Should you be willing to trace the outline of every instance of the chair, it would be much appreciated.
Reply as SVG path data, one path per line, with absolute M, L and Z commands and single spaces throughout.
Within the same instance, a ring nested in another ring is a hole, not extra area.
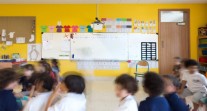
M 147 68 L 147 71 L 145 72 L 149 72 L 149 63 L 147 61 L 143 60 L 139 61 L 136 65 L 136 72 L 134 73 L 135 75 L 135 79 L 139 82 L 140 81 L 139 78 L 142 78 L 144 75 L 144 73 L 139 73 L 140 66 Z

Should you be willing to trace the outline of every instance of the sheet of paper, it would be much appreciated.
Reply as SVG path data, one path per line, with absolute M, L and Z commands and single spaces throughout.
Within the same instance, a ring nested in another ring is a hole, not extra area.
M 16 43 L 25 43 L 25 37 L 17 37 L 16 39 Z
M 37 61 L 41 60 L 42 56 L 41 58 L 41 44 L 28 44 L 27 58 L 27 61 Z
M 11 41 L 6 41 L 6 45 L 9 46 L 10 46 L 14 43 Z
M 71 48 L 70 40 L 67 39 L 67 40 L 62 41 L 61 46 L 61 51 L 63 51 L 67 52 L 71 51 L 70 47 Z
M 78 61 L 77 66 L 79 70 L 119 70 L 120 68 L 120 62 L 106 61 Z

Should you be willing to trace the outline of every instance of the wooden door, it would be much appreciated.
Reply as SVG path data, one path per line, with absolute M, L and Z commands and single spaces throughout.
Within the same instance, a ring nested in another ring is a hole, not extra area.
M 173 9 L 173 10 L 160 9 L 159 12 L 159 70 L 161 74 L 171 74 L 174 63 L 174 57 L 189 58 L 190 53 L 189 50 L 189 40 L 190 36 L 189 23 L 190 18 L 189 14 L 190 10 L 186 9 L 177 10 Z M 163 22 L 161 21 L 161 17 L 162 11 L 182 11 L 183 13 L 183 22 Z

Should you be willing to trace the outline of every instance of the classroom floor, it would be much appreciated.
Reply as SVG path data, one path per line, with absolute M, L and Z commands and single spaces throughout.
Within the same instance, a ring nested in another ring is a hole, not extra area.
M 118 105 L 119 100 L 116 97 L 114 91 L 114 78 L 93 78 L 88 80 L 87 81 L 87 87 L 86 91 L 87 103 L 87 111 L 114 111 L 114 110 Z M 136 97 L 138 101 L 145 99 L 147 95 L 143 92 L 142 87 L 140 87 L 140 91 L 136 94 Z

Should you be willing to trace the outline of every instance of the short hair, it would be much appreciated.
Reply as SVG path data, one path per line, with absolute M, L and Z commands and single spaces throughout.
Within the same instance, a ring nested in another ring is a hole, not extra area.
M 171 81 L 173 85 L 177 88 L 179 88 L 181 84 L 180 83 L 178 79 L 173 75 L 167 74 L 169 75 L 163 75 L 163 78 L 165 78 Z
M 34 71 L 34 66 L 31 64 L 27 64 L 25 65 L 21 68 L 28 70 Z
M 59 63 L 57 59 L 52 59 L 51 62 L 53 64 L 56 66 L 58 66 Z
M 64 80 L 63 82 L 64 82 L 66 86 L 69 90 L 68 92 L 77 93 L 78 94 L 82 94 L 84 92 L 85 88 L 85 81 L 83 77 L 82 77 L 80 73 L 74 72 L 68 72 L 64 74 L 68 74 L 67 75 Z
M 0 89 L 3 89 L 12 82 L 17 81 L 19 79 L 20 79 L 21 76 L 17 74 L 14 70 L 10 68 L 5 68 L 7 69 L 0 69 Z
M 144 74 L 144 78 L 143 83 L 144 88 L 146 88 L 150 96 L 158 96 L 162 94 L 164 89 L 164 82 L 161 76 L 154 72 L 148 72 Z
M 128 91 L 129 94 L 130 92 L 133 96 L 138 90 L 138 84 L 136 80 L 134 79 L 136 78 L 134 78 L 128 74 L 123 74 L 119 76 L 115 79 L 115 84 L 117 84 L 121 85 L 122 88 Z
M 192 59 L 188 59 L 190 60 L 186 60 L 184 64 L 186 68 L 193 66 L 198 66 L 199 65 L 198 62 Z
M 55 82 L 53 78 L 47 74 L 43 74 L 45 73 L 41 74 L 37 74 L 36 73 L 37 77 L 35 81 L 35 84 L 42 83 L 43 84 L 42 87 L 47 90 L 50 91 L 52 90 Z

